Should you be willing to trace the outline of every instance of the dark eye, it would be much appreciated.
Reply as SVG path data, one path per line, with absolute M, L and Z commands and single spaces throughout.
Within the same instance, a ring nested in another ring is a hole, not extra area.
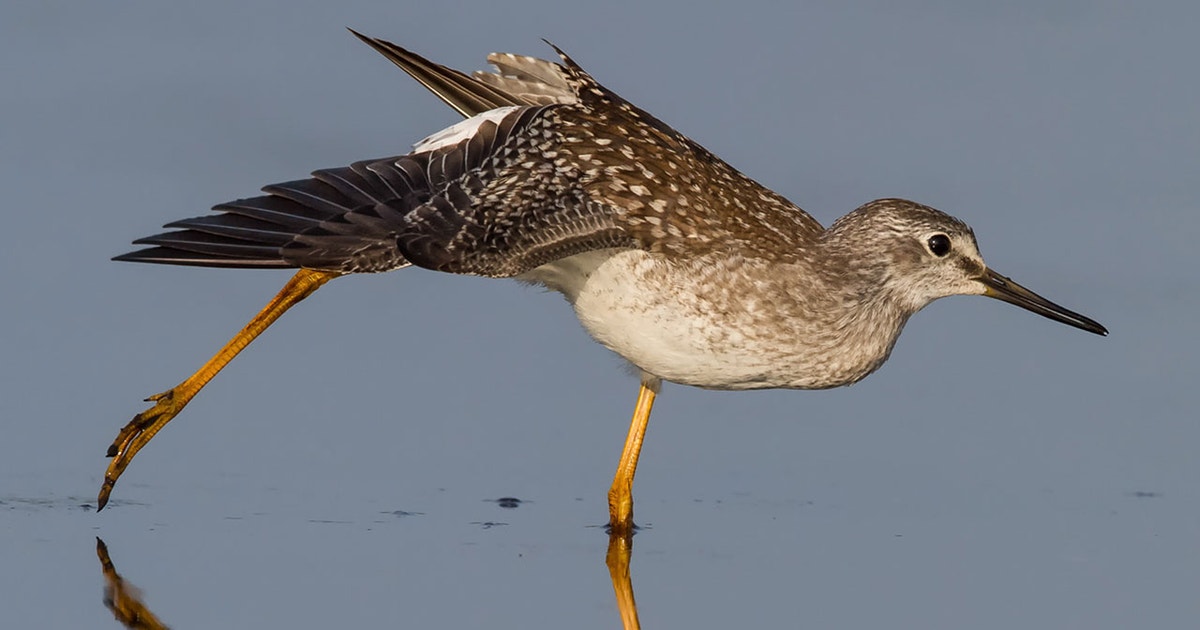
M 929 251 L 938 257 L 943 257 L 948 254 L 951 248 L 951 243 L 949 237 L 944 234 L 935 234 L 929 238 L 927 242 Z

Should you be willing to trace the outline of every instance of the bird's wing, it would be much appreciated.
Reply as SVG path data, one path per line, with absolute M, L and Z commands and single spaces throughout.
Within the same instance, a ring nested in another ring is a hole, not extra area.
M 386 271 L 412 264 L 445 271 L 493 276 L 514 276 L 557 258 L 592 249 L 639 246 L 637 240 L 616 218 L 620 209 L 588 197 L 577 171 L 559 169 L 545 152 L 559 131 L 560 117 L 547 115 L 556 107 L 578 103 L 579 84 L 562 65 L 530 57 L 496 53 L 488 57 L 498 71 L 470 76 L 433 62 L 393 44 L 354 33 L 469 119 L 418 142 L 409 155 L 357 162 L 348 167 L 315 171 L 312 178 L 266 186 L 266 195 L 217 205 L 218 214 L 172 222 L 166 226 L 175 230 L 134 241 L 151 247 L 119 256 L 118 260 L 189 265 L 235 267 L 303 267 L 342 272 Z
M 492 55 L 499 72 L 471 77 L 429 61 L 383 40 L 362 38 L 469 119 L 423 140 L 411 154 L 315 172 L 312 178 L 265 187 L 267 195 L 218 205 L 219 214 L 169 223 L 176 230 L 135 241 L 152 247 L 120 256 L 119 260 L 207 266 L 252 267 L 302 267 L 347 273 L 384 271 L 412 264 L 443 271 L 500 277 L 515 276 L 550 261 L 597 248 L 636 248 L 685 257 L 709 250 L 784 251 L 794 233 L 821 230 L 805 212 L 736 171 L 695 143 L 600 85 L 560 50 L 561 64 L 508 55 Z
M 407 264 L 384 238 L 388 230 L 380 220 L 371 220 L 367 211 L 381 205 L 392 196 L 385 180 L 371 169 L 371 165 L 389 160 L 367 160 L 346 167 L 316 171 L 311 178 L 271 185 L 263 188 L 267 195 L 228 202 L 213 207 L 219 213 L 176 221 L 165 226 L 176 230 L 138 239 L 133 244 L 152 246 L 119 256 L 114 260 L 200 266 L 248 268 L 308 267 L 338 271 L 356 269 L 381 271 Z M 316 264 L 306 265 L 285 254 L 304 233 L 330 231 L 334 236 L 353 213 L 363 215 L 361 233 L 353 237 L 332 236 L 308 257 Z
M 315 171 L 312 178 L 266 186 L 266 195 L 217 205 L 216 214 L 168 223 L 175 230 L 134 241 L 151 247 L 116 257 L 128 261 L 223 267 L 301 267 L 346 273 L 386 271 L 412 264 L 443 271 L 493 276 L 513 276 L 553 260 L 591 249 L 636 246 L 635 239 L 617 222 L 618 209 L 590 199 L 583 190 L 578 171 L 557 169 L 536 138 L 553 137 L 558 118 L 548 114 L 555 106 L 502 108 L 476 116 L 422 142 L 408 155 L 356 163 L 348 167 Z
M 810 241 L 824 229 L 811 216 L 781 196 L 751 180 L 695 142 L 600 84 L 559 48 L 551 44 L 562 63 L 506 53 L 493 53 L 487 57 L 496 72 L 476 72 L 469 76 L 430 61 L 387 42 L 354 33 L 465 116 L 479 113 L 483 107 L 501 107 L 518 103 L 567 105 L 558 112 L 571 115 L 571 124 L 550 131 L 564 136 L 586 136 L 580 147 L 558 146 L 561 160 L 570 154 L 579 168 L 592 170 L 593 176 L 585 177 L 584 198 L 559 208 L 559 214 L 542 213 L 543 221 L 563 220 L 578 213 L 572 221 L 589 224 L 594 229 L 619 227 L 632 246 L 667 254 L 697 255 L 713 250 L 763 254 L 798 252 L 795 244 Z M 560 244 L 574 249 L 587 244 L 567 241 Z M 550 233 L 529 232 L 528 236 L 542 238 Z M 598 239 L 598 246 L 610 242 L 606 239 Z M 431 252 L 439 245 L 428 243 Z

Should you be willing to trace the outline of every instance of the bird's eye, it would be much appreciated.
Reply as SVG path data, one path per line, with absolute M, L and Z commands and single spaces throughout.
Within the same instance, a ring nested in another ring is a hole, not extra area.
M 947 235 L 938 233 L 928 238 L 927 244 L 929 251 L 938 257 L 943 257 L 948 254 L 951 248 L 951 241 Z

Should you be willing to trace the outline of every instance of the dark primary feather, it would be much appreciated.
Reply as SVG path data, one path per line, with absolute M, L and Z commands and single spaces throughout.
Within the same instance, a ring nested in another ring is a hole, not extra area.
M 218 214 L 176 221 L 164 226 L 180 230 L 139 239 L 134 243 L 156 246 L 119 256 L 115 260 L 207 266 L 251 268 L 262 267 L 306 267 L 342 271 L 357 267 L 366 270 L 385 270 L 406 264 L 396 251 L 394 241 L 388 244 L 387 236 L 393 229 L 376 222 L 350 232 L 351 238 L 344 238 L 348 231 L 338 229 L 352 213 L 368 211 L 393 196 L 381 179 L 369 169 L 370 165 L 389 160 L 371 160 L 357 163 L 349 167 L 316 171 L 311 179 L 275 184 L 263 188 L 268 195 L 223 203 L 214 207 Z M 341 238 L 329 238 L 314 247 L 301 245 L 309 235 L 329 234 Z
M 457 71 L 435 63 L 389 42 L 365 36 L 349 28 L 351 33 L 399 67 L 466 118 L 499 107 L 536 104 L 522 99 L 499 86 L 494 87 Z

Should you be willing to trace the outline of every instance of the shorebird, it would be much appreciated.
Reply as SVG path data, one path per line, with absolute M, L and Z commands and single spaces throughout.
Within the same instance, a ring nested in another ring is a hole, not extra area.
M 100 510 L 132 458 L 229 361 L 284 312 L 331 279 L 345 274 L 389 271 L 414 265 L 438 271 L 531 281 L 563 293 L 590 336 L 638 368 L 640 387 L 629 431 L 608 496 L 612 532 L 632 533 L 632 484 L 648 419 L 662 381 L 713 389 L 830 388 L 857 382 L 884 364 L 908 318 L 934 300 L 951 295 L 986 295 L 1095 334 L 1108 334 L 1101 324 L 1050 302 L 986 266 L 970 226 L 938 210 L 902 198 L 869 201 L 826 228 L 798 206 L 747 177 L 687 137 L 604 87 L 555 46 L 560 63 L 504 53 L 487 57 L 496 70 L 467 75 L 435 63 L 391 43 L 354 33 L 467 119 L 417 142 L 410 153 L 314 172 L 311 178 L 264 187 L 265 195 L 216 205 L 216 214 L 169 223 L 171 231 L 134 241 L 150 247 L 119 256 L 116 260 L 216 267 L 299 269 L 276 297 L 201 369 L 174 388 L 147 399 L 155 404 L 126 424 L 108 450 L 110 461 L 98 500 Z

